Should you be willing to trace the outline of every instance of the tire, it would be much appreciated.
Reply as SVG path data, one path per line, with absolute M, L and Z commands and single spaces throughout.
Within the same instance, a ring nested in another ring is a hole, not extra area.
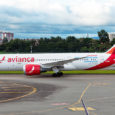
M 57 74 L 55 73 L 51 75 L 54 77 L 57 77 Z
M 55 77 L 59 77 L 63 76 L 63 73 L 61 72 L 57 72 L 59 73 L 55 73 L 51 76 Z

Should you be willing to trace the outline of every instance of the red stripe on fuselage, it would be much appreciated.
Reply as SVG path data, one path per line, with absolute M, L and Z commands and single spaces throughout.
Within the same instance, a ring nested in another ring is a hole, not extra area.
M 115 57 L 115 54 L 111 54 L 111 55 L 108 59 L 101 63 L 93 67 L 86 69 L 87 70 L 94 70 L 104 68 L 110 66 L 115 63 L 115 59 L 114 61 Z

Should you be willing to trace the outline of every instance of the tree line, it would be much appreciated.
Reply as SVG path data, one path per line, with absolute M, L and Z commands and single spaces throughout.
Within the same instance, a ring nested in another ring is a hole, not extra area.
M 31 52 L 31 48 L 33 53 L 38 52 L 103 52 L 110 48 L 114 43 L 115 45 L 115 39 L 112 39 L 114 40 L 110 42 L 109 40 L 108 33 L 104 30 L 102 30 L 98 32 L 99 39 L 87 38 L 79 38 L 79 39 L 73 36 L 69 36 L 65 39 L 62 38 L 58 36 L 59 37 L 51 37 L 50 39 L 48 38 L 32 39 L 15 39 L 8 42 L 7 38 L 6 37 L 3 41 L 3 44 L 0 45 L 0 52 L 6 52 L 23 53 L 27 53 Z

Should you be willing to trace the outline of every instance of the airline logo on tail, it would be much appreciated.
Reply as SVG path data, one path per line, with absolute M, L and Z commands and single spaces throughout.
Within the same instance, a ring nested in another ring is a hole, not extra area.
M 109 49 L 106 53 L 109 54 L 115 54 L 115 44 L 113 47 Z

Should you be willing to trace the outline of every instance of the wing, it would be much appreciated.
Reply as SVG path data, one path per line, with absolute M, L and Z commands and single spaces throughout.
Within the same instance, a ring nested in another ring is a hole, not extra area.
M 66 60 L 54 62 L 43 64 L 43 66 L 48 67 L 59 67 L 64 65 L 65 64 L 71 63 L 71 62 L 82 59 L 88 57 L 86 56 L 87 57 L 75 58 L 74 58 Z

